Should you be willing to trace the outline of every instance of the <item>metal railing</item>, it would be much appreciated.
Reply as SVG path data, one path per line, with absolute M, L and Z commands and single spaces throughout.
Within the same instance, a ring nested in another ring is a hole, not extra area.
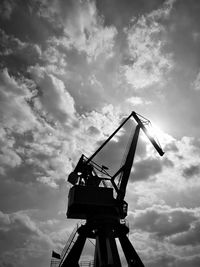
M 50 267 L 58 267 L 60 263 L 60 259 L 56 259 L 52 258 L 51 260 Z
M 94 267 L 94 261 L 81 261 L 79 264 L 80 267 Z

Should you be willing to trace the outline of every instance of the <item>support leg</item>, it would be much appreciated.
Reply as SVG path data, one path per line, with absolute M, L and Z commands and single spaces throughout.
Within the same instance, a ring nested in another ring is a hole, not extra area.
M 121 245 L 127 261 L 128 263 L 128 267 L 145 267 L 138 255 L 134 248 L 133 247 L 127 236 L 124 234 L 125 235 L 120 235 L 119 238 Z
M 94 267 L 99 267 L 99 254 L 97 244 L 97 240 L 96 242 L 95 250 L 94 259 Z
M 79 264 L 78 264 L 83 248 L 86 241 L 86 236 L 82 233 L 80 233 L 76 241 L 68 254 L 65 259 L 62 265 L 62 267 L 79 267 Z

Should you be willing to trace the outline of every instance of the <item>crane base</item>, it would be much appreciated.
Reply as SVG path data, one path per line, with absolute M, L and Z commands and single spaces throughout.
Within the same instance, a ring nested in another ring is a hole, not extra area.
M 102 218 L 102 220 L 98 220 L 94 219 L 87 221 L 85 225 L 80 226 L 78 229 L 78 237 L 74 243 L 70 251 L 62 261 L 62 265 L 59 267 L 79 267 L 79 262 L 81 254 L 87 238 L 91 238 L 96 240 L 95 250 L 94 257 L 94 267 L 122 267 L 118 251 L 116 242 L 116 238 L 118 238 L 120 243 L 129 267 L 145 267 L 132 245 L 127 236 L 127 234 L 129 231 L 128 227 L 123 223 L 115 221 L 111 218 Z

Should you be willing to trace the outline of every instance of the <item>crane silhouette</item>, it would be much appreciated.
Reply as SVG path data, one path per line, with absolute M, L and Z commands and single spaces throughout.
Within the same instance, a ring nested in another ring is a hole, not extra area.
M 84 225 L 82 225 L 76 229 L 77 238 L 68 250 L 62 256 L 59 260 L 57 266 L 62 267 L 80 267 L 79 261 L 87 238 L 95 239 L 95 249 L 93 267 L 122 267 L 116 242 L 117 237 L 118 238 L 127 261 L 128 267 L 144 267 L 144 265 L 127 236 L 129 229 L 124 220 L 127 216 L 128 204 L 124 199 L 126 194 L 126 190 L 135 156 L 140 130 L 144 132 L 160 156 L 163 156 L 164 152 L 154 137 L 149 133 L 148 128 L 150 121 L 133 111 L 97 150 L 89 158 L 82 154 L 72 173 L 68 176 L 68 180 L 73 186 L 69 189 L 68 202 L 67 218 L 82 219 L 86 221 Z M 125 124 L 130 118 L 134 118 L 136 123 L 136 127 L 124 162 L 120 168 L 116 171 L 114 175 L 110 175 L 106 166 L 99 165 L 92 160 L 117 133 Z

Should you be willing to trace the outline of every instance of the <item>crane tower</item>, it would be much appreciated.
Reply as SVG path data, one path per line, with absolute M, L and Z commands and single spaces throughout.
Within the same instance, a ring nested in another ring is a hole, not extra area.
M 84 224 L 78 227 L 75 232 L 77 236 L 76 240 L 67 245 L 65 251 L 60 255 L 54 252 L 51 266 L 66 267 L 80 267 L 80 257 L 87 238 L 94 239 L 95 245 L 94 261 L 86 266 L 103 267 L 122 267 L 121 262 L 116 242 L 117 237 L 120 243 L 128 265 L 128 267 L 144 267 L 144 265 L 128 238 L 129 229 L 123 220 L 127 217 L 128 203 L 124 200 L 127 186 L 133 163 L 140 130 L 142 129 L 160 156 L 163 156 L 164 152 L 153 136 L 148 131 L 147 126 L 151 122 L 133 111 L 99 148 L 92 156 L 88 157 L 82 155 L 72 173 L 68 176 L 68 180 L 72 185 L 69 191 L 68 200 L 67 218 L 86 220 Z M 93 161 L 94 158 L 109 141 L 111 140 L 130 118 L 134 118 L 136 123 L 136 127 L 123 165 L 116 171 L 114 175 L 110 175 L 107 168 L 98 164 Z

